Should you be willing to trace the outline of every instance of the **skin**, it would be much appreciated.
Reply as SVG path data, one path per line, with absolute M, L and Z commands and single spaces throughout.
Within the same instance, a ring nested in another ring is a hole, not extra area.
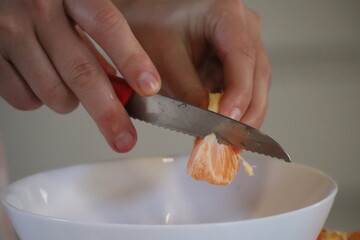
M 133 0 L 124 2 L 114 2 L 124 14 L 133 32 L 152 60 L 160 73 L 163 81 L 161 92 L 206 108 L 208 104 L 208 91 L 223 91 L 224 95 L 220 103 L 220 113 L 253 126 L 259 128 L 263 122 L 268 102 L 268 94 L 271 81 L 271 69 L 268 56 L 260 37 L 261 25 L 261 20 L 257 13 L 246 7 L 241 0 L 203 0 L 199 1 L 187 0 Z M 148 11 L 139 11 L 139 9 L 152 9 Z
M 245 6 L 241 0 L 113 0 L 52 0 L 13 1 L 0 0 L 0 95 L 15 108 L 23 110 L 33 110 L 44 104 L 58 113 L 68 113 L 75 109 L 80 102 L 87 110 L 96 123 L 111 147 L 118 152 L 125 152 L 131 150 L 136 141 L 136 132 L 126 112 L 114 93 L 106 74 L 116 72 L 101 56 L 87 39 L 85 32 L 108 54 L 117 68 L 135 91 L 144 96 L 152 95 L 160 91 L 166 94 L 203 107 L 207 106 L 209 90 L 222 90 L 224 94 L 220 104 L 220 113 L 242 121 L 255 127 L 260 127 L 263 121 L 267 105 L 268 92 L 271 80 L 271 71 L 268 57 L 260 38 L 261 20 L 256 13 Z
M 260 38 L 261 20 L 255 12 L 247 8 L 241 0 L 81 0 L 74 1 L 68 0 L 0 0 L 0 96 L 15 108 L 22 110 L 34 110 L 44 105 L 61 114 L 68 113 L 75 109 L 80 102 L 87 110 L 96 123 L 111 147 L 118 152 L 130 151 L 136 142 L 136 132 L 126 112 L 114 93 L 106 74 L 115 74 L 115 69 L 109 65 L 87 38 L 85 31 L 108 54 L 117 68 L 135 91 L 142 95 L 148 96 L 160 91 L 162 75 L 162 85 L 161 92 L 205 108 L 208 103 L 208 91 L 223 91 L 224 95 L 220 103 L 220 113 L 258 128 L 262 124 L 267 106 L 268 93 L 271 81 L 271 70 L 268 56 Z M 8 239 L 16 239 L 6 217 L 0 208 L 0 225 L 6 226 L 2 236 Z M 1 188 L 6 185 L 5 158 L 0 156 Z
M 75 23 L 89 34 L 107 53 L 133 89 L 140 94 L 147 96 L 154 94 L 160 89 L 160 76 L 152 62 L 132 33 L 122 14 L 118 10 L 110 0 L 54 0 L 50 1 L 42 0 L 25 1 L 19 0 L 8 1 L 0 0 L 0 95 L 14 107 L 23 110 L 33 110 L 44 104 L 55 111 L 61 113 L 67 113 L 75 109 L 79 102 L 86 108 L 113 149 L 119 152 L 125 152 L 130 150 L 136 142 L 136 132 L 124 108 L 117 98 L 113 90 L 105 72 L 92 52 L 83 41 L 74 27 Z

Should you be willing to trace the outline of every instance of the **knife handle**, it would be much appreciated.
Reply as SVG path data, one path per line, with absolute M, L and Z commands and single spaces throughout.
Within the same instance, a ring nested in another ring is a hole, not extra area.
M 116 76 L 110 75 L 108 75 L 108 76 L 113 87 L 117 96 L 122 104 L 125 105 L 127 104 L 130 99 L 133 92 L 133 90 L 128 84 L 125 79 Z

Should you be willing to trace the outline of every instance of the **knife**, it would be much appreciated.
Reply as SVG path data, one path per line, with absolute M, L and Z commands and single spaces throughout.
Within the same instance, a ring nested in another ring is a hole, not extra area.
M 209 134 L 214 133 L 220 143 L 249 151 L 271 156 L 285 161 L 290 163 L 290 157 L 276 141 L 260 131 L 252 127 L 222 115 L 173 98 L 158 94 L 148 97 L 141 96 L 134 92 L 124 79 L 114 76 L 109 76 L 112 85 L 119 99 L 126 109 L 128 113 L 132 118 L 141 120 L 157 126 L 187 134 L 196 137 L 203 138 Z

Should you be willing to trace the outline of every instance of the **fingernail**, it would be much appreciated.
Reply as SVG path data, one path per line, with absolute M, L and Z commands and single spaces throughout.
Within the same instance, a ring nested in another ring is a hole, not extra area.
M 230 113 L 229 117 L 235 120 L 239 121 L 241 116 L 241 112 L 240 109 L 236 108 L 233 108 Z
M 147 72 L 144 72 L 139 76 L 138 81 L 139 85 L 142 92 L 146 95 L 152 95 L 158 92 L 159 88 L 159 82 L 151 73 Z
M 115 145 L 118 150 L 118 151 L 123 152 L 129 151 L 132 148 L 134 140 L 134 135 L 131 133 L 127 131 L 121 133 L 116 137 L 115 141 Z

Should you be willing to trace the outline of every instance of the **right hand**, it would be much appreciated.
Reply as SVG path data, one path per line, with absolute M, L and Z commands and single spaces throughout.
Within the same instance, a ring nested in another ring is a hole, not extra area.
M 136 132 L 124 108 L 117 98 L 106 74 L 96 57 L 76 31 L 75 26 L 79 26 L 97 42 L 109 56 L 133 89 L 140 94 L 146 96 L 155 94 L 160 88 L 160 76 L 150 59 L 134 36 L 123 16 L 110 0 L 38 0 L 28 1 L 14 0 L 10 1 L 0 0 L 0 95 L 11 105 L 18 109 L 25 110 L 33 110 L 44 104 L 58 113 L 67 113 L 75 109 L 80 101 L 95 121 L 112 148 L 119 152 L 129 151 L 134 145 L 136 141 Z
M 261 40 L 261 20 L 258 14 L 246 6 L 243 0 L 135 0 L 128 1 L 112 0 L 121 9 L 128 21 L 136 37 L 154 62 L 162 77 L 162 93 L 204 107 L 208 106 L 208 91 L 223 91 L 223 96 L 220 101 L 219 113 L 243 122 L 259 129 L 264 119 L 268 103 L 268 95 L 271 82 L 271 67 L 267 52 Z

